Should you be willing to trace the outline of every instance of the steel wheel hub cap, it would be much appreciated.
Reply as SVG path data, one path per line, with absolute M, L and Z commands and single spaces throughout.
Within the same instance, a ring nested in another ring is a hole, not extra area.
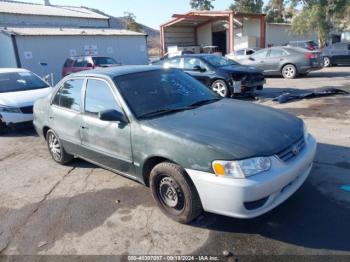
M 178 205 L 181 192 L 180 188 L 177 184 L 172 178 L 168 177 L 165 177 L 161 179 L 159 186 L 159 193 L 162 200 L 166 205 L 172 208 L 176 207 Z
M 61 157 L 61 150 L 60 145 L 58 139 L 54 136 L 56 135 L 50 134 L 49 136 L 48 143 L 50 151 L 52 154 L 55 160 L 59 161 Z
M 220 83 L 215 83 L 217 84 L 213 85 L 212 90 L 217 93 L 221 96 L 224 97 L 226 94 L 226 86 L 225 88 L 224 84 Z

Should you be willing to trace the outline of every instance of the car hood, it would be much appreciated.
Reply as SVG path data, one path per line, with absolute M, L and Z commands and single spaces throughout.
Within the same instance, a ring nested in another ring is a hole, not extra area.
M 231 65 L 233 66 L 228 66 L 220 67 L 219 70 L 220 70 L 231 73 L 262 73 L 262 70 L 261 70 L 257 68 L 252 66 L 238 65 Z
M 227 159 L 242 159 L 257 156 L 271 156 L 281 151 L 299 139 L 303 134 L 303 124 L 302 120 L 284 112 L 267 107 L 241 101 L 229 99 L 223 99 L 220 101 L 203 106 L 192 110 L 188 110 L 151 119 L 144 121 L 144 124 L 160 131 L 169 133 L 181 139 L 187 139 L 210 147 L 220 151 L 227 155 Z
M 44 88 L 31 90 L 21 91 L 14 92 L 0 93 L 0 105 L 3 105 L 15 107 L 29 106 L 33 104 L 36 100 L 49 94 L 51 90 L 50 86 L 49 88 Z

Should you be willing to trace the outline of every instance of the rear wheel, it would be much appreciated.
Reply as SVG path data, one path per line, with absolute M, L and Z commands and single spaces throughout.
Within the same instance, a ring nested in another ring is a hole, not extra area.
M 328 57 L 324 57 L 323 60 L 324 67 L 330 67 L 331 65 L 330 58 Z
M 295 66 L 291 64 L 289 64 L 285 65 L 282 69 L 282 75 L 284 78 L 291 79 L 295 78 L 297 75 L 297 71 Z
M 69 162 L 73 159 L 73 156 L 67 153 L 66 152 L 63 147 L 60 140 L 56 134 L 52 129 L 48 129 L 46 136 L 46 139 L 49 151 L 54 161 L 55 161 L 60 164 L 65 164 Z
M 225 81 L 223 80 L 215 80 L 211 85 L 211 89 L 222 97 L 229 97 L 230 95 L 230 91 Z
M 152 191 L 152 195 L 157 204 L 164 213 L 175 221 L 182 223 L 188 223 L 190 222 L 202 213 L 202 206 L 196 189 L 184 169 L 174 163 L 164 162 L 155 166 L 152 170 L 150 176 L 150 186 Z

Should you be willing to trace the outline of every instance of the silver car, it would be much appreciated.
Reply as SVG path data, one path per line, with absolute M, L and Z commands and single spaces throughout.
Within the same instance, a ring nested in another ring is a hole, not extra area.
M 281 75 L 285 78 L 291 79 L 297 77 L 298 75 L 302 76 L 307 74 L 311 71 L 318 70 L 322 69 L 323 65 L 321 53 L 316 51 L 310 51 L 305 49 L 292 47 L 272 47 L 258 51 L 249 57 L 240 61 L 241 64 L 253 66 L 262 69 L 265 75 Z

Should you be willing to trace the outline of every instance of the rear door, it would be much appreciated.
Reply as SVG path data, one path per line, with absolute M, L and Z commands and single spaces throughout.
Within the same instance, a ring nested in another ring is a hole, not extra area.
M 101 121 L 98 116 L 99 112 L 112 109 L 124 113 L 116 98 L 114 87 L 111 86 L 106 80 L 93 78 L 89 78 L 86 83 L 84 101 L 84 109 L 83 109 L 81 130 L 83 151 L 82 156 L 105 166 L 126 174 L 133 173 L 132 166 L 132 153 L 130 135 L 130 125 L 124 123 L 112 121 Z
M 275 73 L 280 72 L 281 65 L 286 62 L 286 57 L 288 54 L 287 52 L 282 49 L 281 49 L 274 48 L 269 51 L 264 63 L 265 69 L 264 69 L 266 73 Z
M 78 154 L 81 141 L 80 135 L 81 117 L 81 97 L 84 80 L 83 78 L 77 78 L 73 79 L 70 79 L 64 82 L 58 90 L 53 99 L 51 109 L 49 113 L 48 111 L 49 117 L 50 125 L 54 130 L 57 134 L 61 140 L 66 151 L 73 154 Z
M 333 63 L 335 64 L 339 64 L 346 63 L 348 59 L 348 44 L 342 43 L 337 43 L 333 45 L 330 52 L 332 57 Z

